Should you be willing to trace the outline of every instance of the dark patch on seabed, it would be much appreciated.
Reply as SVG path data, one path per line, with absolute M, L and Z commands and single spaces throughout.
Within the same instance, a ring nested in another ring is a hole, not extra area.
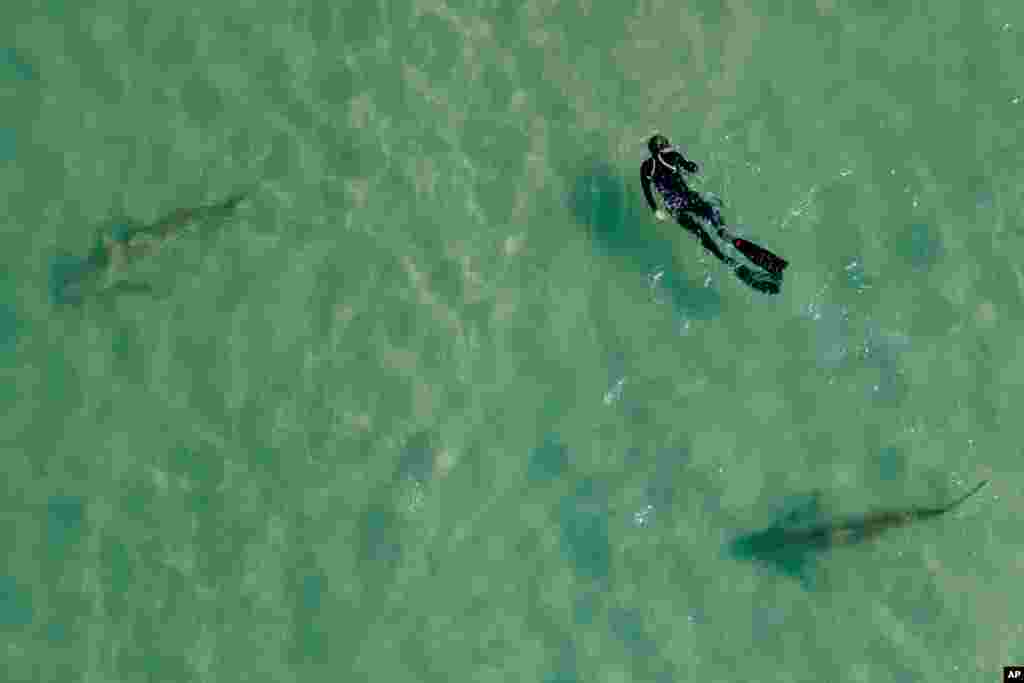
M 408 437 L 401 452 L 396 472 L 396 480 L 411 480 L 424 483 L 431 479 L 434 465 L 434 448 L 435 440 L 430 431 L 422 430 Z
M 887 482 L 898 482 L 904 480 L 908 471 L 907 457 L 904 449 L 893 446 L 888 446 L 880 449 L 875 459 L 878 474 L 880 479 Z
M 51 548 L 62 548 L 75 543 L 82 538 L 85 521 L 85 503 L 80 497 L 72 496 L 52 496 L 47 503 L 47 537 Z
M 752 609 L 750 623 L 752 640 L 757 643 L 776 642 L 780 640 L 782 634 L 786 632 L 785 623 L 789 615 L 787 609 L 783 606 L 772 604 L 755 604 Z
M 8 352 L 12 351 L 16 348 L 21 322 L 14 306 L 6 303 L 0 303 L 0 352 Z
M 718 318 L 721 313 L 722 303 L 721 296 L 717 290 L 688 281 L 672 269 L 661 269 L 649 275 L 649 284 L 654 291 L 656 299 L 665 298 L 670 302 L 674 311 L 683 318 L 706 321 Z
M 657 508 L 669 508 L 674 502 L 679 482 L 675 481 L 682 471 L 682 469 L 690 462 L 691 456 L 688 446 L 675 446 L 659 449 L 657 452 L 654 470 L 645 490 L 648 501 Z
M 0 48 L 0 73 L 3 77 L 12 78 L 23 81 L 37 80 L 37 71 L 28 59 L 20 52 L 16 48 L 7 47 L 5 48 Z
M 15 130 L 8 128 L 0 128 L 0 162 L 7 162 L 15 160 L 17 156 L 17 135 Z
M 580 679 L 577 667 L 577 657 L 576 653 L 575 642 L 570 639 L 566 639 L 561 644 L 558 655 L 551 669 L 545 676 L 543 680 L 544 683 L 579 683 Z
M 597 164 L 575 179 L 569 198 L 569 207 L 577 222 L 589 227 L 591 236 L 598 248 L 610 254 L 639 258 L 641 267 L 646 268 L 654 264 L 644 257 L 651 250 L 634 226 L 627 226 L 625 209 L 626 197 L 621 178 L 607 165 Z
M 644 528 L 668 523 L 677 497 L 677 489 L 682 489 L 681 480 L 683 470 L 690 459 L 689 450 L 684 446 L 677 446 L 658 449 L 654 457 L 654 464 L 648 468 L 642 497 L 632 512 L 632 526 Z M 632 469 L 644 466 L 639 455 L 627 455 L 626 468 Z
M 0 627 L 13 628 L 20 628 L 30 625 L 35 617 L 30 593 L 20 585 L 18 581 L 12 576 L 0 576 Z
M 872 288 L 872 283 L 866 273 L 864 263 L 862 257 L 856 257 L 848 259 L 843 267 L 844 275 L 840 282 L 846 289 L 860 294 Z
M 303 609 L 310 612 L 318 612 L 321 608 L 323 597 L 326 590 L 326 577 L 321 573 L 317 573 L 304 576 L 301 583 L 299 602 Z
M 930 271 L 946 255 L 940 232 L 931 225 L 926 223 L 914 223 L 892 232 L 889 242 L 890 250 L 901 258 L 914 270 L 920 272 Z
M 634 608 L 613 607 L 608 614 L 609 626 L 613 634 L 624 646 L 629 656 L 635 680 L 654 681 L 658 683 L 673 681 L 671 664 L 662 654 L 655 641 L 647 631 L 641 610 Z
M 575 178 L 569 200 L 569 207 L 576 220 L 589 228 L 589 233 L 596 247 L 600 252 L 619 260 L 625 260 L 633 269 L 641 271 L 651 279 L 650 285 L 656 297 L 670 301 L 675 311 L 687 318 L 706 320 L 718 317 L 721 311 L 721 298 L 717 291 L 691 281 L 667 266 L 676 248 L 672 242 L 658 237 L 655 229 L 636 212 L 630 210 L 623 180 L 607 164 L 591 165 L 589 171 Z M 689 235 L 681 234 L 681 239 L 689 239 Z
M 401 545 L 399 541 L 400 526 L 398 517 L 389 501 L 371 502 L 360 515 L 359 526 L 358 559 L 364 576 L 370 581 L 385 581 L 390 579 L 396 570 L 401 557 Z
M 47 624 L 43 632 L 43 636 L 51 646 L 62 646 L 68 644 L 71 630 L 65 622 L 54 620 Z
M 563 498 L 559 512 L 559 521 L 561 532 L 561 545 L 577 576 L 607 585 L 610 573 L 610 548 L 608 514 L 608 495 L 604 485 L 591 478 L 585 478 L 578 483 L 574 493 Z
M 83 298 L 80 289 L 72 286 L 94 269 L 87 259 L 75 256 L 65 250 L 58 250 L 51 256 L 48 266 L 48 290 L 50 302 L 55 305 L 69 304 L 74 305 L 82 303 Z
M 903 335 L 883 332 L 874 321 L 868 321 L 860 350 L 860 360 L 876 372 L 877 381 L 873 381 L 870 386 L 870 395 L 873 400 L 893 405 L 902 401 L 909 389 L 900 358 L 901 354 L 910 348 L 910 339 Z
M 168 451 L 164 466 L 168 472 L 187 480 L 192 491 L 204 493 L 208 490 L 217 491 L 225 477 L 225 459 L 217 453 L 215 447 L 206 444 L 190 445 L 186 443 L 180 443 Z M 201 511 L 207 500 L 202 494 L 195 499 Z
M 531 449 L 527 470 L 527 476 L 531 483 L 542 483 L 561 478 L 568 471 L 569 463 L 569 451 L 567 446 L 561 442 L 556 434 L 546 434 L 541 444 Z
M 574 622 L 577 626 L 594 624 L 599 613 L 604 609 L 603 604 L 604 593 L 600 592 L 600 588 L 589 587 L 591 588 L 583 590 L 578 590 L 573 602 L 573 618 Z
M 359 596 L 354 608 L 357 612 L 356 619 L 373 621 L 383 618 L 395 618 L 393 611 L 403 609 L 404 603 L 393 604 L 390 599 L 390 591 L 395 587 L 396 577 L 404 555 L 402 540 L 403 525 L 395 507 L 393 486 L 378 486 L 370 495 L 369 502 L 358 515 L 356 523 L 355 564 L 355 575 L 359 588 Z M 349 650 L 347 644 L 342 644 L 339 650 Z M 357 636 L 357 641 L 365 638 L 365 633 Z
M 294 665 L 310 664 L 316 666 L 322 666 L 327 663 L 330 657 L 330 630 L 324 627 L 322 620 L 323 601 L 327 590 L 327 580 L 323 573 L 312 566 L 305 570 L 299 570 L 290 581 L 289 589 L 292 594 L 292 605 L 293 625 L 289 661 Z

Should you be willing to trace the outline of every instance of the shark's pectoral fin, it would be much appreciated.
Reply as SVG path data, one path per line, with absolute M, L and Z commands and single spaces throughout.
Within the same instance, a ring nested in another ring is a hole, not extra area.
M 789 578 L 796 579 L 806 588 L 813 588 L 816 584 L 817 563 L 815 553 L 806 548 L 794 545 L 784 549 L 773 558 L 771 563 L 776 571 Z
M 829 573 L 826 566 L 821 566 L 815 561 L 806 564 L 800 576 L 800 583 L 802 588 L 808 591 L 827 590 L 830 582 L 829 577 Z

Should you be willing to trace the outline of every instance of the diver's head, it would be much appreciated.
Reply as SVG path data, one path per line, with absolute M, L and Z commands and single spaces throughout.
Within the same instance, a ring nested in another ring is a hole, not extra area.
M 648 140 L 648 147 L 651 155 L 655 156 L 660 152 L 672 146 L 667 138 L 660 134 L 655 134 Z

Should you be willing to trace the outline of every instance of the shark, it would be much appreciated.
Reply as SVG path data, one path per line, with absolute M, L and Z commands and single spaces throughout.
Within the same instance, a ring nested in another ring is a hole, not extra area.
M 126 269 L 141 259 L 156 253 L 168 242 L 182 235 L 194 224 L 214 219 L 226 219 L 247 196 L 249 192 L 238 192 L 219 202 L 192 208 L 179 208 L 149 225 L 129 220 L 116 223 L 113 227 L 98 227 L 95 232 L 93 245 L 85 258 L 77 257 L 65 251 L 59 251 L 50 264 L 49 279 L 49 290 L 51 302 L 58 305 L 67 304 L 77 305 L 88 299 L 99 299 L 124 294 L 153 294 L 153 288 L 147 283 L 127 281 L 123 276 Z
M 736 560 L 757 562 L 771 567 L 787 577 L 798 579 L 806 590 L 815 587 L 815 558 L 837 546 L 856 544 L 870 540 L 890 529 L 941 516 L 959 506 L 989 483 L 986 479 L 960 497 L 942 506 L 878 511 L 857 517 L 851 517 L 827 522 L 807 523 L 805 519 L 818 517 L 818 504 L 821 494 L 816 492 L 808 503 L 766 528 L 741 535 L 731 541 L 726 547 L 727 554 Z

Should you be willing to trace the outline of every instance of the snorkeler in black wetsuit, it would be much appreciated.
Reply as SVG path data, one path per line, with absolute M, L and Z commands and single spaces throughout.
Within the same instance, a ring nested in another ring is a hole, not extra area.
M 765 249 L 730 233 L 726 230 L 719 210 L 686 184 L 683 172 L 696 173 L 700 169 L 696 163 L 687 159 L 663 135 L 657 134 L 650 138 L 648 145 L 651 156 L 641 165 L 641 182 L 646 199 L 658 220 L 664 220 L 671 214 L 680 225 L 698 237 L 705 248 L 722 262 L 731 267 L 739 278 L 752 287 L 766 293 L 779 293 L 782 274 L 789 263 Z M 701 220 L 717 229 L 716 234 L 731 243 L 754 263 L 764 269 L 765 273 L 761 275 L 722 252 L 702 224 Z M 659 209 L 651 189 L 652 182 L 664 201 L 668 212 Z

